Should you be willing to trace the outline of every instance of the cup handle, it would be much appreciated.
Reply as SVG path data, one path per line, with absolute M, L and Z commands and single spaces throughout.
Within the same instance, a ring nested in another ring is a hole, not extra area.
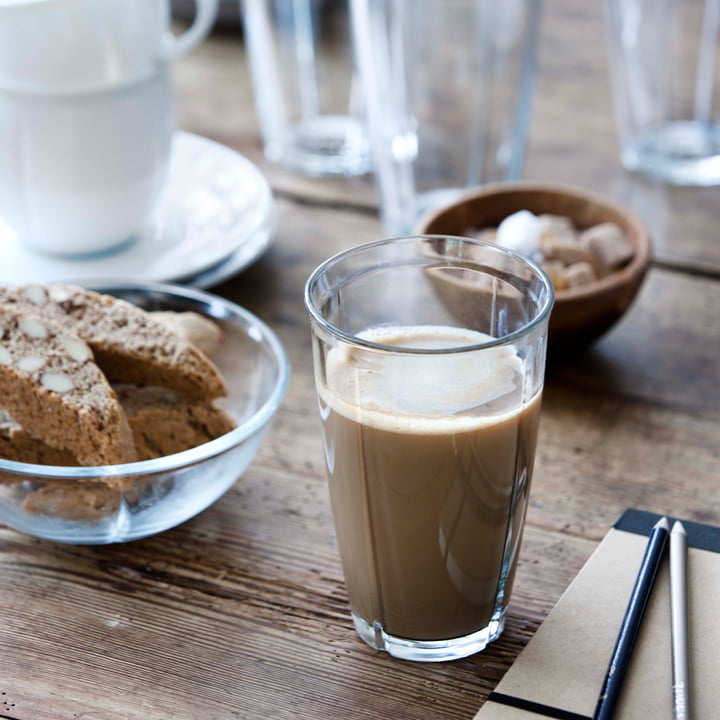
M 192 24 L 185 32 L 178 36 L 170 35 L 161 54 L 162 61 L 172 61 L 177 59 L 188 52 L 204 39 L 211 29 L 215 21 L 219 5 L 219 0 L 195 0 L 195 16 Z

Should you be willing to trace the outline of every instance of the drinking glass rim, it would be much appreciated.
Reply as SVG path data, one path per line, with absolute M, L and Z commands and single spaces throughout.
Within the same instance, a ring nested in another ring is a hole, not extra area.
M 517 339 L 526 335 L 548 319 L 554 304 L 554 291 L 552 283 L 543 269 L 531 259 L 519 253 L 486 240 L 445 234 L 413 234 L 380 239 L 361 243 L 332 255 L 315 268 L 305 283 L 304 302 L 312 320 L 327 332 L 349 344 L 374 350 L 404 354 L 427 355 L 442 355 L 476 351 L 489 348 L 511 344 Z M 433 239 L 454 240 L 466 245 L 485 247 L 518 261 L 531 269 L 541 281 L 546 291 L 546 296 L 536 315 L 528 322 L 516 330 L 501 337 L 480 343 L 452 347 L 436 348 L 417 348 L 385 344 L 372 341 L 347 332 L 337 327 L 324 318 L 312 299 L 312 291 L 321 275 L 331 266 L 360 251 L 383 245 Z

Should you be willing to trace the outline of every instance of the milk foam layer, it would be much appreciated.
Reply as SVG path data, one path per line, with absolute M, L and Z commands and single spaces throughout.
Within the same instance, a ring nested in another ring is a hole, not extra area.
M 514 345 L 439 354 L 402 353 L 403 348 L 430 350 L 463 348 L 489 342 L 495 338 L 473 330 L 444 326 L 372 327 L 357 336 L 376 343 L 399 348 L 397 353 L 344 346 L 333 348 L 327 356 L 327 388 L 321 390 L 324 399 L 338 412 L 353 420 L 380 428 L 411 432 L 456 432 L 495 423 L 519 410 L 523 399 L 523 365 Z

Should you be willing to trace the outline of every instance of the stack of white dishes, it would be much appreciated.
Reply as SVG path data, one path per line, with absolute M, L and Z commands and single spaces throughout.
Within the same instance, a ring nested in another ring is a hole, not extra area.
M 168 178 L 152 220 L 141 235 L 121 247 L 104 253 L 78 257 L 56 256 L 39 252 L 18 241 L 12 231 L 0 221 L 0 285 L 30 282 L 78 282 L 132 278 L 137 282 L 176 282 L 203 288 L 217 284 L 240 271 L 260 257 L 271 243 L 274 230 L 274 216 L 272 192 L 266 179 L 254 164 L 232 149 L 210 140 L 187 132 L 179 132 L 174 135 Z

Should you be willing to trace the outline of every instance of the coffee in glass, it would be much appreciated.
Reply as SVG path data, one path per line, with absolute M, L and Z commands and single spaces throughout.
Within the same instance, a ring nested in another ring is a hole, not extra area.
M 467 239 L 434 237 L 398 238 L 360 246 L 328 260 L 308 280 L 306 299 L 312 322 L 315 371 L 331 500 L 341 558 L 356 629 L 365 641 L 396 656 L 414 660 L 449 660 L 477 652 L 502 632 L 521 540 L 539 421 L 547 325 L 553 295 L 549 281 L 533 264 L 498 247 Z

